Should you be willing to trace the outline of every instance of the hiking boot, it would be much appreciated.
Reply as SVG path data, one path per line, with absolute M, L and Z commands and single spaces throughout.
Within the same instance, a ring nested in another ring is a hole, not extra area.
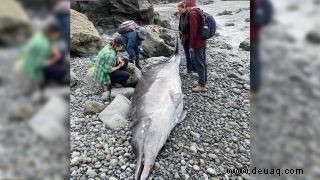
M 194 72 L 191 74 L 195 77 L 198 77 L 198 73 Z
M 111 84 L 106 84 L 102 85 L 103 87 L 103 92 L 109 91 L 111 88 Z
M 142 69 L 140 65 L 139 66 L 139 61 L 137 60 L 135 60 L 135 65 L 140 71 Z
M 142 69 L 140 65 L 136 65 L 136 66 L 139 70 L 143 70 Z
M 259 92 L 255 91 L 250 91 L 250 100 L 253 101 L 258 101 L 260 97 L 259 94 Z
M 112 85 L 116 88 L 122 88 L 124 86 L 122 84 L 116 83 Z
M 207 91 L 205 87 L 206 86 L 203 86 L 199 84 L 200 85 L 197 85 L 194 89 L 193 87 L 193 92 L 199 93 L 202 92 L 206 92 Z

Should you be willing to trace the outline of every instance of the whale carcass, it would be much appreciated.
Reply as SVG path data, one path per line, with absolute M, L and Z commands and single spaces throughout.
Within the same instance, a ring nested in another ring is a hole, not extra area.
M 132 147 L 137 159 L 135 175 L 135 180 L 146 180 L 152 171 L 155 160 L 160 150 L 164 145 L 172 130 L 178 123 L 182 122 L 186 115 L 186 111 L 183 110 L 183 95 L 181 87 L 181 81 L 179 73 L 180 56 L 178 54 L 178 42 L 177 44 L 175 53 L 168 62 L 160 65 L 146 72 L 139 81 L 136 87 L 132 101 L 132 110 L 131 114 L 132 120 Z

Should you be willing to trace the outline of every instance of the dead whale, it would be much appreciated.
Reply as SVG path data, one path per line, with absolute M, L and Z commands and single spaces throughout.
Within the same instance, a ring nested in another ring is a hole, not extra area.
M 152 171 L 155 160 L 160 150 L 164 145 L 172 130 L 178 123 L 182 122 L 186 115 L 186 111 L 183 110 L 183 95 L 181 87 L 181 81 L 179 71 L 180 57 L 178 53 L 178 41 L 177 41 L 175 54 L 170 58 L 169 62 L 160 65 L 146 72 L 138 82 L 134 94 L 132 101 L 132 110 L 131 114 L 132 120 L 132 147 L 137 159 L 135 175 L 135 180 L 146 180 Z

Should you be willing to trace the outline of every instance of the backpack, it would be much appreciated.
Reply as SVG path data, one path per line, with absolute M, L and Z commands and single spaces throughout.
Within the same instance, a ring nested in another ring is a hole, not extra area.
M 134 21 L 130 20 L 128 21 L 124 21 L 118 28 L 118 33 L 121 34 L 121 35 L 131 31 L 133 31 L 139 28 L 138 23 L 137 25 Z
M 273 8 L 271 2 L 268 0 L 256 0 L 255 9 L 253 18 L 253 22 L 255 26 L 261 27 L 265 26 L 271 22 L 273 15 Z
M 216 32 L 216 22 L 212 15 L 209 14 L 198 8 L 197 9 L 201 16 L 202 21 L 201 25 L 200 34 L 203 39 L 208 39 L 214 36 Z

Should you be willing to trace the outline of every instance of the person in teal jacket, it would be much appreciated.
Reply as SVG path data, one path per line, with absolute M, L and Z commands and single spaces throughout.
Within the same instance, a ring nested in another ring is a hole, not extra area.
M 129 56 L 130 61 L 136 65 L 140 70 L 141 68 L 139 62 L 140 51 L 140 47 L 142 43 L 146 38 L 146 30 L 144 27 L 140 27 L 138 30 L 134 31 L 129 31 L 122 35 L 123 39 L 124 39 L 125 49 L 127 52 Z

